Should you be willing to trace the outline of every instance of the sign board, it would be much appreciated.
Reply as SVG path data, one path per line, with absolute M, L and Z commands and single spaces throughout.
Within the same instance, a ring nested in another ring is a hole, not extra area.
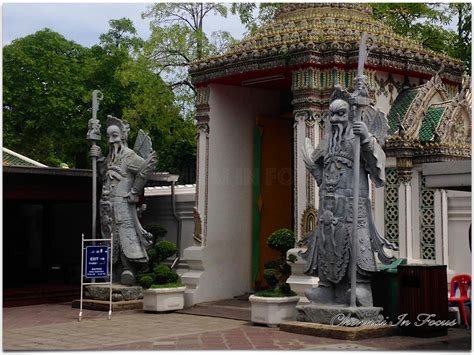
M 89 278 L 98 278 L 109 277 L 109 266 L 110 262 L 109 257 L 109 246 L 85 246 L 85 266 L 84 277 Z

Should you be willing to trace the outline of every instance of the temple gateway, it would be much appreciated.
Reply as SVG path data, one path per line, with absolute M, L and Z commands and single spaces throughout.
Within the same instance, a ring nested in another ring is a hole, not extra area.
M 201 302 L 234 297 L 261 287 L 263 264 L 274 256 L 265 244 L 268 237 L 277 228 L 288 228 L 294 231 L 298 241 L 292 254 L 305 249 L 305 239 L 315 227 L 318 217 L 318 188 L 304 166 L 301 148 L 306 137 L 316 146 L 323 134 L 329 98 L 336 84 L 352 91 L 357 68 L 358 44 L 364 31 L 371 37 L 370 51 L 365 68 L 373 104 L 387 114 L 390 128 L 384 147 L 387 156 L 385 188 L 371 188 L 372 211 L 378 231 L 400 248 L 392 254 L 411 263 L 448 265 L 448 276 L 471 271 L 471 255 L 469 229 L 471 217 L 470 169 L 471 147 L 471 117 L 470 80 L 463 76 L 463 64 L 459 61 L 426 49 L 414 41 L 396 34 L 388 27 L 373 18 L 371 8 L 360 4 L 300 3 L 283 5 L 273 20 L 254 34 L 237 43 L 224 54 L 193 63 L 190 70 L 193 83 L 197 89 L 198 167 L 196 191 L 194 245 L 184 249 L 183 258 L 189 268 L 181 270 L 182 280 L 187 284 L 186 307 Z M 317 284 L 318 279 L 302 274 L 304 261 L 300 258 L 293 268 L 289 283 L 302 296 L 304 289 Z

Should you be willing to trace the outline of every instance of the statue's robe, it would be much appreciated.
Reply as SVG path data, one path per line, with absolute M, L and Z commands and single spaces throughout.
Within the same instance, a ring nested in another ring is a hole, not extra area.
M 352 238 L 353 190 L 354 173 L 353 168 L 353 151 L 354 137 L 341 141 L 340 149 L 330 152 L 326 141 L 322 141 L 315 151 L 318 155 L 311 171 L 316 180 L 319 187 L 319 211 L 317 228 L 311 236 L 306 254 L 307 262 L 305 273 L 319 277 L 321 281 L 329 281 L 335 284 L 339 283 L 349 271 Z M 392 259 L 384 253 L 383 246 L 392 246 L 377 233 L 371 213 L 371 205 L 369 197 L 369 176 L 377 187 L 383 186 L 385 181 L 385 154 L 375 138 L 371 137 L 367 142 L 361 145 L 360 157 L 361 157 L 359 176 L 359 201 L 357 241 L 358 246 L 357 261 L 357 273 L 364 276 L 368 276 L 377 270 L 374 252 L 377 252 L 381 261 L 386 262 Z
M 103 238 L 110 238 L 112 232 L 114 237 L 113 242 L 113 262 L 116 263 L 121 251 L 129 261 L 146 263 L 148 258 L 145 247 L 141 241 L 140 234 L 143 230 L 138 220 L 135 203 L 129 203 L 126 196 L 131 190 L 136 178 L 137 173 L 146 161 L 138 155 L 131 149 L 123 146 L 123 150 L 113 163 L 110 160 L 110 155 L 105 159 L 98 160 L 99 166 L 99 172 L 103 181 L 102 191 L 100 202 L 101 231 Z

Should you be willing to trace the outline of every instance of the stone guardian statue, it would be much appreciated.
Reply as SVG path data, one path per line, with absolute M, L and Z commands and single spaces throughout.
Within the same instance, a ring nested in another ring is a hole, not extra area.
M 361 121 L 353 122 L 354 111 L 350 109 L 351 95 L 337 86 L 330 100 L 329 115 L 324 138 L 314 150 L 308 138 L 303 149 L 303 155 L 306 166 L 316 180 L 319 187 L 319 218 L 316 230 L 310 238 L 308 249 L 304 255 L 307 260 L 306 273 L 319 277 L 319 283 L 317 287 L 308 290 L 304 293 L 311 302 L 321 304 L 349 304 L 350 288 L 350 279 L 353 214 L 353 182 L 355 174 L 359 174 L 359 199 L 356 242 L 358 251 L 356 263 L 356 306 L 373 307 L 370 277 L 377 270 L 376 266 L 375 251 L 382 262 L 389 263 L 394 259 L 385 253 L 383 247 L 393 249 L 397 248 L 380 236 L 376 229 L 371 213 L 371 203 L 369 197 L 369 177 L 377 187 L 383 186 L 385 181 L 385 155 L 382 146 L 388 127 L 384 115 L 370 106 L 365 110 Z M 354 140 L 357 134 L 360 138 L 360 171 L 354 171 Z
M 109 153 L 107 157 L 102 156 L 100 146 L 91 146 L 90 155 L 97 158 L 99 175 L 102 181 L 102 191 L 99 203 L 101 230 L 102 238 L 110 238 L 113 233 L 113 282 L 118 282 L 124 285 L 130 286 L 135 284 L 137 272 L 146 269 L 148 262 L 146 248 L 151 245 L 152 235 L 143 228 L 138 219 L 136 204 L 150 174 L 154 171 L 157 161 L 156 154 L 153 150 L 151 139 L 140 129 L 133 151 L 129 148 L 127 142 L 130 129 L 129 124 L 125 121 L 112 116 L 108 116 L 107 125 L 107 136 L 109 147 Z

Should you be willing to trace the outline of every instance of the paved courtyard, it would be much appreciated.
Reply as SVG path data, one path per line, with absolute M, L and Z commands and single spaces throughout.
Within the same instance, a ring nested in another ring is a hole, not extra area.
M 458 328 L 449 330 L 448 336 L 435 338 L 420 338 L 396 336 L 358 341 L 348 341 L 294 334 L 281 331 L 277 328 L 270 328 L 262 326 L 255 326 L 246 321 L 177 313 L 155 314 L 147 314 L 137 310 L 114 313 L 111 320 L 107 320 L 107 312 L 84 310 L 82 323 L 77 321 L 78 310 L 71 308 L 70 303 L 8 308 L 3 308 L 3 351 L 15 351 L 92 350 L 385 350 L 463 350 L 468 351 L 471 347 L 470 331 Z

